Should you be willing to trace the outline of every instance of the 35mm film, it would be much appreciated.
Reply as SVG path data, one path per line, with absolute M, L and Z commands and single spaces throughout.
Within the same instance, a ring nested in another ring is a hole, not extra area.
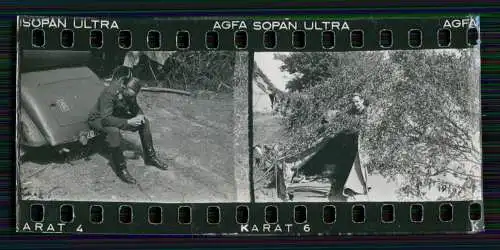
M 480 53 L 479 16 L 429 18 L 369 19 L 219 18 L 177 18 L 43 17 L 19 16 L 18 21 L 17 137 L 17 232 L 36 233 L 76 233 L 284 235 L 455 233 L 483 231 L 484 227 L 482 203 Z

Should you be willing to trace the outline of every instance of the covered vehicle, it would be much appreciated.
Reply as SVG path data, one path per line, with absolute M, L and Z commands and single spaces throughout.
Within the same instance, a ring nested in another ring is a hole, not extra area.
M 23 51 L 19 77 L 18 127 L 19 143 L 25 147 L 59 146 L 75 142 L 85 143 L 96 136 L 96 132 L 89 128 L 86 122 L 90 111 L 101 92 L 105 88 L 105 84 L 89 67 L 92 56 L 91 52 L 69 51 Z

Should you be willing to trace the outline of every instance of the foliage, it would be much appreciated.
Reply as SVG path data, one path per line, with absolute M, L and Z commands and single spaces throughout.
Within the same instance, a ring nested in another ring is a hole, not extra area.
M 137 67 L 140 68 L 141 75 L 141 79 L 147 81 L 150 86 L 164 87 L 190 91 L 200 90 L 232 93 L 233 87 L 231 80 L 234 76 L 235 62 L 235 52 L 227 51 L 208 52 L 198 51 L 177 51 L 168 56 L 163 65 L 153 60 L 149 60 L 147 56 L 142 55 Z M 119 66 L 123 64 L 126 53 L 122 51 L 105 52 L 93 53 L 90 68 L 101 77 L 108 77 Z M 158 78 L 159 82 L 154 82 L 151 72 L 152 70 Z M 165 51 L 159 51 L 161 54 Z
M 473 54 L 470 50 L 436 50 L 368 52 L 322 53 L 295 53 L 279 58 L 283 63 L 282 69 L 297 76 L 288 83 L 289 99 L 280 109 L 283 125 L 287 131 L 285 148 L 292 154 L 309 147 L 321 136 L 318 131 L 321 127 L 321 117 L 329 109 L 344 111 L 350 106 L 348 95 L 358 91 L 370 102 L 368 120 L 363 128 L 361 147 L 367 157 L 366 163 L 369 169 L 389 178 L 401 176 L 405 179 L 400 191 L 402 197 L 423 198 L 428 190 L 439 189 L 443 195 L 442 199 L 470 197 L 469 191 L 479 188 L 478 176 L 481 156 L 478 144 L 479 138 L 480 106 L 476 99 L 479 95 L 479 78 L 478 53 Z M 349 126 L 345 120 L 338 120 L 329 127 L 334 131 L 342 130 Z
M 222 52 L 211 52 L 192 51 L 188 52 L 177 52 L 167 59 L 164 65 L 165 69 L 164 74 L 162 74 L 162 83 L 165 87 L 188 90 L 204 90 L 221 92 L 232 92 L 233 88 L 232 82 L 235 66 L 235 52 L 226 51 Z

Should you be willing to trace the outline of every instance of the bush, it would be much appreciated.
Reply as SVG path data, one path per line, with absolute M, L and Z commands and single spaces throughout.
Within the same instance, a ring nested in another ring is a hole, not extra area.
M 206 52 L 194 51 L 192 52 L 177 52 L 167 59 L 164 65 L 165 70 L 161 77 L 162 79 L 161 84 L 165 87 L 187 90 L 204 90 L 220 92 L 232 92 L 233 88 L 232 79 L 234 75 L 235 63 L 235 52 L 226 51 L 222 52 Z

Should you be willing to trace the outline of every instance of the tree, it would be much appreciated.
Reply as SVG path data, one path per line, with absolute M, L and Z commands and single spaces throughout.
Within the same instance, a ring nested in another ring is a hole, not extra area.
M 383 109 L 383 114 L 377 122 L 373 123 L 366 135 L 371 141 L 369 148 L 370 157 L 369 166 L 386 176 L 403 176 L 405 185 L 401 186 L 401 197 L 426 197 L 426 192 L 436 188 L 443 192 L 442 199 L 464 198 L 471 197 L 470 191 L 478 188 L 481 156 L 480 150 L 477 146 L 480 120 L 479 105 L 477 101 L 479 85 L 478 80 L 479 73 L 470 50 L 435 50 L 433 51 L 400 51 L 392 53 L 391 59 L 399 76 L 391 81 L 391 90 L 384 99 L 387 104 Z M 378 144 L 386 146 L 383 150 Z
M 285 65 L 281 68 L 297 75 L 288 87 L 291 92 L 288 111 L 283 113 L 283 124 L 287 129 L 285 144 L 288 151 L 292 154 L 309 147 L 318 139 L 317 129 L 321 127 L 321 116 L 327 109 L 342 109 L 349 105 L 346 95 L 359 92 L 370 100 L 370 118 L 362 134 L 363 141 L 361 146 L 368 156 L 366 163 L 370 171 L 375 171 L 388 178 L 399 178 L 404 184 L 400 190 L 401 197 L 424 199 L 431 189 L 440 189 L 443 199 L 472 197 L 470 191 L 479 189 L 479 180 L 481 153 L 478 145 L 480 124 L 480 106 L 477 100 L 479 95 L 479 75 L 478 52 L 474 53 L 470 50 L 434 50 L 367 52 L 323 53 L 296 53 L 280 58 Z M 344 129 L 347 124 L 340 121 L 333 125 L 336 131 Z
M 291 74 L 300 73 L 301 76 L 291 80 L 286 84 L 286 89 L 292 92 L 299 91 L 312 87 L 322 82 L 327 77 L 330 75 L 329 69 L 332 65 L 336 66 L 338 63 L 338 57 L 334 54 L 330 54 L 326 56 L 316 53 L 294 53 L 289 56 L 281 55 L 276 55 L 275 58 L 282 60 L 284 64 L 282 65 L 281 70 L 289 72 Z

